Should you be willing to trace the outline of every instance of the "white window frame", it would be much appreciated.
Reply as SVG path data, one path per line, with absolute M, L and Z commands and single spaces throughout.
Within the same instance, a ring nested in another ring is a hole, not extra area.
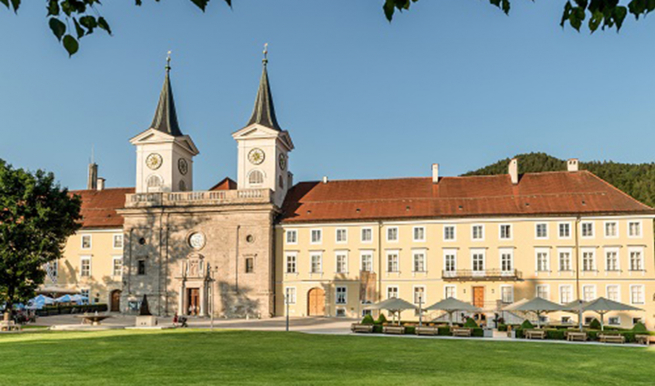
M 386 299 L 391 299 L 390 295 L 389 297 L 390 289 L 395 289 L 395 298 L 400 298 L 399 287 L 400 286 L 394 285 L 388 285 L 386 288 Z
M 335 304 L 338 305 L 346 305 L 348 302 L 348 290 L 347 286 L 343 285 L 340 285 L 335 287 Z M 343 302 L 339 302 L 339 289 L 343 289 Z
M 372 250 L 361 250 L 360 253 L 360 263 L 359 265 L 360 271 L 363 271 L 364 260 L 364 256 L 370 256 L 370 267 L 371 269 L 367 272 L 375 272 L 374 269 L 374 263 L 373 265 L 374 257 L 374 251 Z
M 611 300 L 613 300 L 617 302 L 621 302 L 621 297 L 622 299 L 621 292 L 621 286 L 618 284 L 607 284 L 606 287 L 606 297 Z M 611 299 L 609 295 L 609 288 L 611 287 L 616 287 L 617 291 L 617 298 L 615 299 Z
M 535 239 L 540 240 L 547 240 L 549 237 L 549 230 L 548 223 L 546 222 L 538 222 L 540 223 L 535 223 Z M 542 226 L 545 228 L 545 235 L 543 236 L 539 236 L 539 227 Z
M 112 245 L 113 249 L 118 250 L 122 250 L 124 245 L 124 240 L 122 232 L 117 234 L 113 234 L 112 239 Z M 120 239 L 120 247 L 116 247 L 116 242 L 117 238 Z
M 486 249 L 480 248 L 471 248 L 470 250 L 470 254 L 471 270 L 473 274 L 474 275 L 478 274 L 479 275 L 484 275 L 486 271 L 487 266 L 486 263 Z M 482 255 L 482 270 L 475 270 L 474 257 L 474 256 L 479 254 Z
M 414 226 L 412 229 L 412 237 L 414 242 L 425 242 L 426 240 L 426 227 L 424 226 Z M 416 231 L 420 229 L 421 231 L 422 229 L 422 238 L 416 238 Z
M 443 251 L 443 269 L 445 276 L 454 276 L 457 270 L 458 250 L 456 249 L 450 248 L 448 249 L 444 248 Z M 448 271 L 447 262 L 447 257 L 448 255 L 452 255 L 454 256 L 453 267 L 452 271 Z M 448 272 L 453 272 L 449 275 Z
M 643 272 L 645 271 L 645 267 L 644 248 L 642 247 L 629 247 L 628 250 L 628 267 L 630 272 Z M 632 254 L 635 253 L 639 253 L 640 257 L 640 269 L 633 269 L 632 258 Z
M 610 220 L 608 221 L 604 221 L 603 224 L 603 231 L 604 237 L 610 239 L 614 239 L 619 238 L 620 231 L 619 230 L 619 222 L 614 220 Z M 608 235 L 607 230 L 607 226 L 610 224 L 614 224 L 615 228 L 615 235 Z
M 514 286 L 512 285 L 500 285 L 500 300 L 505 304 L 514 302 Z M 505 301 L 503 297 L 504 295 L 503 290 L 507 288 L 511 289 L 510 290 L 511 295 L 510 298 L 511 298 L 510 301 L 506 302 Z
M 296 229 L 286 229 L 285 232 L 285 244 L 288 245 L 297 245 L 298 241 L 298 230 Z M 289 241 L 289 239 L 290 235 L 294 235 L 293 237 L 293 241 Z
M 610 316 L 612 317 L 608 317 L 608 323 L 606 324 L 613 326 L 620 326 L 621 324 L 621 317 L 619 316 Z M 616 319 L 617 321 L 616 323 L 612 323 L 612 319 Z
M 573 270 L 573 248 L 557 248 L 557 268 L 558 272 L 572 272 Z M 562 261 L 561 256 L 564 253 L 568 254 L 568 270 L 562 270 L 562 266 L 561 261 Z
M 595 248 L 581 248 L 580 250 L 580 254 L 581 272 L 597 272 L 598 269 L 596 252 Z M 591 269 L 585 269 L 585 253 L 591 253 L 592 255 L 592 264 Z
M 311 228 L 309 233 L 310 239 L 310 244 L 314 245 L 321 244 L 322 242 L 322 229 L 320 228 L 313 228 L 312 230 Z M 318 241 L 314 241 L 314 232 L 318 232 Z
M 584 239 L 591 239 L 595 237 L 595 223 L 592 221 L 582 221 L 580 224 L 580 237 Z M 587 225 L 591 225 L 591 235 L 584 236 L 584 226 Z
M 399 273 L 400 271 L 400 251 L 398 250 L 388 250 L 384 252 L 386 257 L 385 262 L 385 271 L 388 273 Z M 396 262 L 395 266 L 396 270 L 393 271 L 389 270 L 389 264 L 390 260 L 388 259 L 393 255 L 397 256 L 396 257 Z
M 323 253 L 321 252 L 314 251 L 310 251 L 309 255 L 310 259 L 310 263 L 309 268 L 310 274 L 321 274 L 324 272 L 323 261 L 322 256 L 323 258 Z M 314 266 L 313 262 L 315 256 L 319 256 L 319 269 L 318 271 L 314 271 Z
M 485 240 L 485 229 L 484 224 L 472 224 L 471 227 L 471 232 L 470 237 L 471 235 L 471 240 L 475 242 L 481 242 Z M 476 238 L 474 237 L 475 233 L 474 229 L 477 227 L 480 227 L 481 231 L 481 236 L 480 238 Z
M 349 271 L 348 266 L 348 261 L 349 259 L 347 250 L 339 250 L 335 251 L 335 273 L 338 274 L 348 274 Z M 340 255 L 344 257 L 344 271 L 339 271 L 339 259 Z
M 500 240 L 509 241 L 513 240 L 513 228 L 512 224 L 508 223 L 502 223 L 498 225 L 498 236 Z M 502 232 L 503 227 L 508 227 L 509 231 L 509 237 L 503 237 L 503 230 Z
M 447 284 L 449 285 L 444 285 L 444 299 L 446 299 L 449 297 L 448 294 L 448 289 L 451 288 L 453 293 L 453 298 L 457 299 L 457 286 L 452 284 Z
M 506 274 L 514 272 L 515 267 L 514 262 L 514 248 L 504 248 L 500 247 L 502 248 L 498 248 L 499 266 L 502 274 Z M 503 269 L 503 255 L 506 255 L 504 254 L 509 254 L 510 258 L 509 259 L 510 269 L 508 270 Z
M 368 244 L 373 242 L 373 228 L 371 227 L 363 227 L 361 228 L 360 229 L 360 239 L 361 243 L 366 243 Z M 370 238 L 369 240 L 365 240 L 364 237 L 364 233 L 365 231 L 369 231 L 370 233 Z
M 546 297 L 541 297 L 541 298 L 546 300 L 550 300 L 551 295 L 550 292 L 550 285 L 548 284 L 537 284 L 535 288 L 535 297 L 539 297 L 540 289 L 545 289 Z
M 446 242 L 455 242 L 457 239 L 457 229 L 456 225 L 452 224 L 445 224 L 443 227 L 443 241 Z M 452 228 L 453 232 L 453 238 L 451 239 L 447 238 L 446 235 L 446 229 L 449 229 L 447 228 Z
M 620 272 L 621 270 L 621 264 L 620 253 L 619 248 L 615 247 L 607 247 L 603 249 L 604 262 L 604 266 L 606 271 L 611 272 Z M 616 269 L 610 269 L 608 257 L 609 252 L 610 253 L 615 253 L 616 255 Z
M 647 302 L 644 301 L 646 300 L 645 287 L 643 284 L 631 284 L 630 287 L 630 303 L 634 305 L 643 305 Z M 633 290 L 633 288 L 641 288 L 641 292 L 640 294 L 643 300 L 639 302 L 635 302 Z
M 428 272 L 427 261 L 428 263 L 427 254 L 427 250 L 425 249 L 413 249 L 412 252 L 412 272 L 415 273 L 426 273 Z M 416 256 L 418 255 L 422 255 L 423 263 L 423 270 L 421 271 L 417 271 L 416 268 Z
M 557 225 L 557 231 L 558 239 L 562 240 L 566 240 L 571 239 L 572 235 L 571 236 L 572 230 L 572 223 L 570 222 L 558 222 Z M 561 229 L 561 225 L 566 225 L 568 229 L 568 236 L 562 236 Z
M 113 256 L 112 259 L 112 277 L 116 278 L 120 278 L 122 277 L 123 269 L 122 270 L 123 264 L 123 256 Z M 120 263 L 119 269 L 119 273 L 117 276 L 116 271 L 116 262 L 119 261 Z
M 540 272 L 551 273 L 551 269 L 550 248 L 535 248 L 535 270 L 538 274 Z M 539 254 L 541 253 L 545 253 L 546 257 L 545 269 L 544 270 L 540 270 L 539 259 Z
M 639 220 L 630 220 L 627 225 L 628 229 L 627 228 L 627 233 L 629 238 L 642 238 L 643 236 L 643 221 Z M 632 235 L 631 233 L 630 226 L 633 222 L 639 224 L 639 234 L 637 235 Z
M 336 228 L 335 231 L 335 243 L 340 244 L 344 244 L 348 242 L 348 229 L 346 228 Z M 342 240 L 339 240 L 339 235 L 340 231 L 344 233 L 342 234 L 346 237 Z
M 566 304 L 572 302 L 574 298 L 573 289 L 573 285 L 569 284 L 560 284 L 559 287 L 559 291 L 558 295 L 560 304 Z M 569 299 L 564 300 L 562 289 L 564 288 L 568 288 L 569 295 Z
M 395 243 L 399 242 L 399 227 L 395 226 L 391 226 L 393 227 L 387 227 L 385 231 L 386 239 L 387 242 L 391 243 Z M 389 238 L 390 232 L 391 230 L 395 230 L 396 237 L 395 239 L 391 239 Z
M 90 256 L 85 255 L 80 257 L 80 278 L 85 277 L 89 278 L 92 277 L 92 257 Z M 88 272 L 85 276 L 84 274 L 84 261 L 88 261 Z
M 90 234 L 83 234 L 81 235 L 80 244 L 80 248 L 83 250 L 91 250 L 93 246 L 92 235 Z M 84 240 L 87 236 L 89 241 L 89 246 L 87 247 L 84 246 Z
M 297 298 L 296 287 L 294 286 L 288 286 L 286 287 L 285 288 L 285 305 L 288 301 L 288 304 L 296 304 Z
M 586 284 L 582 286 L 582 300 L 584 301 L 591 301 L 597 298 L 597 290 L 596 285 L 592 284 Z M 589 299 L 587 300 L 585 296 L 585 288 L 591 288 L 593 289 L 592 294 L 593 292 L 593 296 Z
M 416 294 L 417 294 L 416 290 L 420 288 L 422 289 L 422 295 L 423 293 L 422 300 L 422 304 L 424 307 L 427 303 L 427 291 L 425 285 L 413 285 L 412 289 L 412 293 L 413 297 L 412 298 L 413 304 L 417 305 L 419 304 L 416 300 Z
M 287 274 L 298 274 L 298 253 L 296 252 L 286 252 L 285 255 L 284 273 Z M 289 257 L 293 257 L 293 261 L 294 271 L 292 272 L 289 271 Z

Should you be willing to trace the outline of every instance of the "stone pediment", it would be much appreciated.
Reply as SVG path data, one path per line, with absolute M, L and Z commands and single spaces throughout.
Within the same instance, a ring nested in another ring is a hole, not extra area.
M 209 269 L 209 264 L 205 260 L 204 255 L 197 253 L 191 253 L 182 261 L 181 272 L 180 276 L 189 279 L 203 279 L 208 277 Z

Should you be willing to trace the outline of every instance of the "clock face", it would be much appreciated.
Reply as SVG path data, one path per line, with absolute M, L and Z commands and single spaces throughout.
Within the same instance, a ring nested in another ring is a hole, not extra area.
M 161 167 L 163 161 L 162 156 L 156 153 L 151 153 L 146 159 L 146 164 L 150 169 L 155 170 Z
M 193 249 L 198 250 L 203 248 L 205 244 L 205 236 L 201 233 L 197 232 L 192 234 L 189 238 L 189 244 Z
M 182 175 L 186 175 L 188 171 L 188 163 L 185 158 L 180 158 L 178 161 L 178 168 L 180 172 Z
M 280 154 L 279 157 L 279 165 L 282 170 L 285 170 L 287 165 L 287 159 L 285 155 L 284 154 Z
M 264 160 L 265 159 L 265 155 L 264 151 L 258 148 L 253 148 L 248 154 L 248 158 L 251 163 L 257 165 L 261 164 Z

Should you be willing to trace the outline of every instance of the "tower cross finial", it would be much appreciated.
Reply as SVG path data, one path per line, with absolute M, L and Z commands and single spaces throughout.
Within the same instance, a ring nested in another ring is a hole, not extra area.
M 165 67 L 167 72 L 169 72 L 171 68 L 170 64 L 171 60 L 171 55 L 172 51 L 169 50 L 167 53 L 166 63 L 166 67 Z
M 269 63 L 268 62 L 267 56 L 268 54 L 268 43 L 265 43 L 264 46 L 263 54 L 264 56 L 262 62 L 265 64 Z

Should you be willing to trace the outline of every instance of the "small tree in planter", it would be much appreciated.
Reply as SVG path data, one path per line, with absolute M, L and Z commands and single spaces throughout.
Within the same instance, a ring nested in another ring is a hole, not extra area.
M 601 328 L 600 322 L 595 318 L 594 318 L 589 325 L 590 329 L 596 330 L 600 330 Z
M 365 315 L 361 322 L 361 324 L 367 325 L 371 325 L 375 324 L 375 322 L 373 318 L 370 314 L 366 314 L 368 315 Z
M 382 324 L 387 323 L 387 320 L 384 314 L 382 313 L 380 313 L 378 318 L 376 322 L 378 324 Z

